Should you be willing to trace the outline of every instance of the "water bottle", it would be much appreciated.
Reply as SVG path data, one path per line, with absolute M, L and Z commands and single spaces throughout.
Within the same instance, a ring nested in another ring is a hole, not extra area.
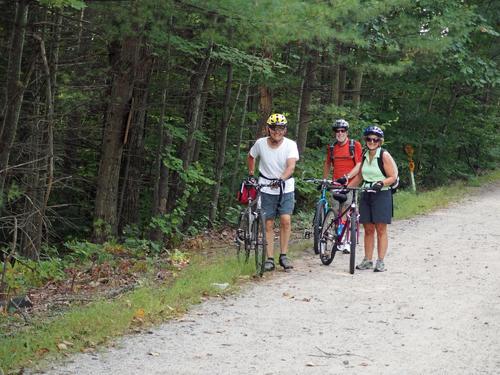
M 337 234 L 339 237 L 342 233 L 344 227 L 344 223 L 340 223 L 338 226 L 337 230 Z

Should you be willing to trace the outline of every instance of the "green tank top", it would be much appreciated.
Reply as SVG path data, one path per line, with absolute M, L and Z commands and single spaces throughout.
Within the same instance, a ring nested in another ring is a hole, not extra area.
M 375 182 L 384 180 L 386 178 L 381 171 L 378 164 L 378 158 L 381 157 L 381 147 L 379 147 L 376 152 L 376 153 L 370 163 L 369 158 L 369 152 L 367 151 L 364 156 L 364 159 L 362 167 L 363 186 L 366 187 L 371 186 L 371 184 Z M 386 190 L 390 189 L 390 187 L 385 187 L 381 190 Z

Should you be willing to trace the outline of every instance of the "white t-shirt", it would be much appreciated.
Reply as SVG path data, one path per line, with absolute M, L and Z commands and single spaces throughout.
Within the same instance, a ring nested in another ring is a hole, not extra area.
M 295 141 L 284 137 L 280 146 L 276 148 L 271 148 L 267 142 L 268 137 L 264 137 L 259 139 L 258 139 L 248 153 L 254 158 L 259 158 L 259 171 L 260 175 L 259 179 L 259 183 L 264 184 L 268 184 L 269 180 L 261 176 L 265 176 L 270 179 L 278 179 L 286 168 L 288 159 L 292 158 L 298 160 L 299 156 L 297 145 Z M 284 193 L 293 192 L 295 188 L 294 185 L 294 178 L 290 177 L 285 183 Z M 266 187 L 261 190 L 265 193 L 279 195 L 280 191 L 279 189 L 275 189 L 268 187 Z

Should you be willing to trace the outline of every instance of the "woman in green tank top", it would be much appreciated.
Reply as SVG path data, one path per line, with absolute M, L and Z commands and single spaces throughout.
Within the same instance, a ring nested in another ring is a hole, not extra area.
M 372 187 L 373 192 L 362 192 L 360 199 L 360 222 L 364 227 L 364 244 L 365 256 L 362 262 L 356 266 L 357 270 L 373 269 L 373 256 L 375 245 L 375 232 L 377 235 L 377 252 L 378 256 L 374 271 L 379 272 L 385 271 L 384 259 L 388 248 L 388 242 L 387 225 L 391 223 L 393 210 L 392 193 L 389 186 L 396 181 L 398 173 L 396 165 L 391 155 L 385 150 L 381 149 L 384 139 L 384 133 L 378 126 L 369 126 L 364 130 L 363 134 L 367 149 L 363 156 L 361 172 L 363 180 L 363 187 Z M 380 170 L 382 164 L 384 171 Z

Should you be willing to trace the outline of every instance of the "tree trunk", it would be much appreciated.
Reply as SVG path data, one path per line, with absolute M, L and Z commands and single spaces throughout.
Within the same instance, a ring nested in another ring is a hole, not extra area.
M 2 125 L 0 129 L 0 207 L 2 207 L 3 197 L 3 193 L 11 149 L 14 141 L 18 123 L 25 88 L 21 81 L 21 66 L 28 14 L 28 6 L 29 0 L 18 0 L 17 4 L 15 20 L 10 43 L 9 50 L 8 63 L 6 73 L 7 80 L 6 85 L 6 106 Z
M 266 135 L 266 123 L 268 118 L 271 114 L 272 110 L 272 94 L 270 88 L 266 86 L 259 86 L 259 90 L 260 98 L 259 105 L 260 119 L 258 129 L 255 138 L 259 138 Z
M 110 235 L 116 236 L 118 224 L 117 210 L 119 186 L 119 178 L 123 149 L 134 79 L 135 69 L 137 64 L 140 41 L 136 36 L 128 36 L 120 43 L 114 42 L 110 47 L 110 54 L 113 58 L 112 65 L 112 82 L 111 93 L 106 113 L 100 163 L 98 172 L 94 219 L 94 239 L 98 242 L 103 242 L 108 239 Z
M 227 134 L 230 118 L 230 102 L 232 93 L 233 75 L 233 68 L 231 63 L 229 63 L 227 69 L 227 77 L 222 116 L 220 124 L 219 141 L 217 149 L 216 160 L 214 171 L 215 173 L 215 183 L 213 191 L 211 205 L 209 215 L 209 221 L 213 224 L 216 218 L 222 179 L 222 175 L 225 162 L 225 157 L 227 138 Z
M 55 53 L 49 64 L 48 58 L 43 37 L 33 36 L 39 41 L 42 61 L 46 80 L 45 86 L 46 118 L 46 129 L 42 137 L 42 148 L 46 145 L 46 149 L 40 150 L 47 156 L 45 169 L 41 175 L 40 185 L 38 188 L 42 194 L 42 198 L 39 202 L 38 210 L 35 212 L 34 217 L 36 231 L 33 235 L 31 242 L 34 248 L 30 252 L 31 258 L 38 259 L 39 251 L 41 247 L 44 227 L 43 223 L 46 219 L 45 214 L 52 188 L 54 177 L 54 114 L 55 80 L 58 61 L 58 53 Z M 56 42 L 55 51 L 58 51 L 58 46 L 59 38 L 56 38 Z
M 167 94 L 167 88 L 164 87 L 162 97 L 162 104 L 159 122 L 159 135 L 160 143 L 157 155 L 157 180 L 153 204 L 153 217 L 165 215 L 167 211 L 168 188 L 169 178 L 169 168 L 163 163 L 163 155 L 172 147 L 172 136 L 165 128 L 164 119 Z M 163 233 L 160 228 L 156 227 L 151 231 L 150 239 L 154 241 L 163 242 Z
M 339 64 L 341 53 L 341 48 L 340 44 L 336 47 L 336 51 L 333 57 L 331 69 L 332 74 L 331 101 L 332 104 L 339 105 L 340 91 L 340 62 Z
M 198 72 L 192 77 L 191 86 L 191 95 L 192 101 L 190 104 L 189 112 L 188 132 L 186 140 L 183 147 L 182 158 L 184 171 L 188 168 L 191 163 L 195 140 L 194 137 L 199 124 L 203 95 L 203 87 L 205 83 L 211 62 L 211 56 L 213 45 L 211 44 L 208 49 L 205 58 L 200 62 Z
M 317 51 L 313 51 L 310 56 L 306 64 L 305 82 L 302 97 L 299 122 L 299 129 L 297 143 L 299 153 L 303 153 L 306 146 L 309 123 L 311 121 L 310 110 L 313 89 L 315 82 L 316 71 L 319 55 Z
M 257 130 L 257 134 L 254 135 L 257 139 L 266 135 L 266 124 L 268 117 L 272 114 L 273 100 L 271 89 L 268 86 L 260 85 L 258 89 L 259 93 L 259 108 L 260 118 Z M 263 58 L 272 58 L 272 52 L 266 49 L 263 54 Z
M 308 64 L 303 64 L 303 66 L 301 70 L 301 74 L 302 78 L 301 83 L 299 94 L 297 113 L 297 119 L 301 119 L 301 110 L 304 92 L 304 88 L 306 83 L 307 65 Z M 297 124 L 295 130 L 295 139 L 299 139 L 299 131 L 300 127 L 298 123 Z
M 339 75 L 338 97 L 338 101 L 337 105 L 339 106 L 343 106 L 344 105 L 345 97 L 345 93 L 347 78 L 347 72 L 345 68 L 346 67 L 340 66 Z
M 354 78 L 353 89 L 352 99 L 353 107 L 357 109 L 359 109 L 360 103 L 362 82 L 363 76 L 363 71 L 359 69 L 356 69 Z
M 122 188 L 118 215 L 120 232 L 123 227 L 128 224 L 136 224 L 139 219 L 139 208 L 140 195 L 143 183 L 144 169 L 145 162 L 144 157 L 145 152 L 144 147 L 144 136 L 148 102 L 148 97 L 151 74 L 152 74 L 153 59 L 150 52 L 143 47 L 142 56 L 139 62 L 136 70 L 134 86 L 132 98 L 134 105 L 133 111 L 131 113 L 131 123 L 128 142 L 126 148 L 126 165 L 121 186 Z
M 241 119 L 239 126 L 237 130 L 238 138 L 236 145 L 236 156 L 234 160 L 232 171 L 231 192 L 236 192 L 236 181 L 238 173 L 240 170 L 241 150 L 241 146 L 243 141 L 243 132 L 245 129 L 246 118 L 247 112 L 247 108 L 249 100 L 250 85 L 251 83 L 253 71 L 251 67 L 249 75 L 245 92 L 245 96 L 243 105 L 243 109 Z M 231 196 L 234 198 L 234 195 Z
M 181 156 L 183 170 L 187 170 L 191 164 L 194 153 L 195 144 L 195 140 L 194 136 L 203 116 L 204 100 L 203 90 L 208 81 L 209 73 L 211 69 L 211 56 L 213 45 L 211 44 L 208 48 L 204 59 L 199 62 L 197 72 L 191 77 L 190 88 L 190 99 L 188 103 L 187 114 L 187 137 L 182 147 Z M 171 187 L 169 190 L 167 204 L 167 212 L 172 210 L 175 206 L 185 185 L 181 180 L 179 173 L 175 172 L 171 177 Z

